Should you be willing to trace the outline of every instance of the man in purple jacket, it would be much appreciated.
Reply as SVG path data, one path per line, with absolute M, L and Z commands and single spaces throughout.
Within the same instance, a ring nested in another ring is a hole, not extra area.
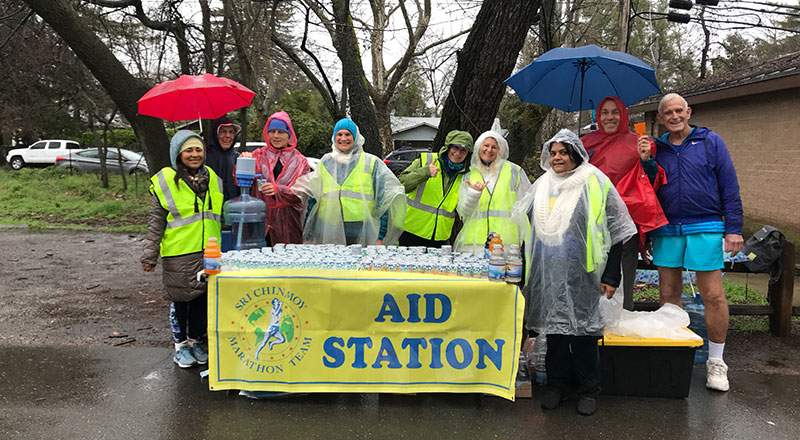
M 653 263 L 659 268 L 660 286 L 660 302 L 681 305 L 682 279 L 682 268 L 696 272 L 699 291 L 705 306 L 705 316 L 709 342 L 709 357 L 707 363 L 707 388 L 721 391 L 728 391 L 727 366 L 722 359 L 729 318 L 728 306 L 722 284 L 723 250 L 735 255 L 743 245 L 742 231 L 743 217 L 738 181 L 730 155 L 721 137 L 707 128 L 689 125 L 691 111 L 685 99 L 678 94 L 669 93 L 660 100 L 657 118 L 669 131 L 655 140 L 658 148 L 657 163 L 666 171 L 667 183 L 656 194 L 670 223 L 650 233 L 653 240 Z

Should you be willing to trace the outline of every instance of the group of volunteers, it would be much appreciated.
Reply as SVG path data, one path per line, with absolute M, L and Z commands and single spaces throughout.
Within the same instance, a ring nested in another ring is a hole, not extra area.
M 705 306 L 709 341 L 707 388 L 728 391 L 727 368 L 722 359 L 729 314 L 720 278 L 724 252 L 736 253 L 741 248 L 742 208 L 733 163 L 722 139 L 709 129 L 690 125 L 691 109 L 682 97 L 671 92 L 660 100 L 657 118 L 668 132 L 655 139 L 631 133 L 627 109 L 619 97 L 606 97 L 597 108 L 598 130 L 581 137 L 564 128 L 543 145 L 540 164 L 545 173 L 532 184 L 521 167 L 508 161 L 509 144 L 499 132 L 487 131 L 474 140 L 467 131 L 451 130 L 438 152 L 424 153 L 396 178 L 381 159 L 364 151 L 365 139 L 352 119 L 340 119 L 333 128 L 331 151 L 322 157 L 316 170 L 310 170 L 307 160 L 297 149 L 297 138 L 288 114 L 279 111 L 268 118 L 262 134 L 267 145 L 243 156 L 254 158 L 263 183 L 251 187 L 251 194 L 266 202 L 266 240 L 269 246 L 277 243 L 386 244 L 434 247 L 452 244 L 455 252 L 483 253 L 488 233 L 497 232 L 505 244 L 524 245 L 526 313 L 525 326 L 531 334 L 547 334 L 546 370 L 548 387 L 540 402 L 543 409 L 555 409 L 568 396 L 577 391 L 579 414 L 590 415 L 596 411 L 601 378 L 597 343 L 604 326 L 599 307 L 601 296 L 611 298 L 622 282 L 625 308 L 632 309 L 633 282 L 639 254 L 659 268 L 661 301 L 681 305 L 682 268 L 695 271 Z M 171 165 L 151 177 L 152 196 L 142 266 L 149 273 L 162 256 L 164 290 L 171 301 L 170 318 L 175 346 L 174 360 L 181 368 L 209 362 L 203 339 L 206 333 L 206 284 L 195 277 L 203 265 L 203 250 L 209 237 L 219 237 L 223 202 L 236 196 L 234 142 L 241 128 L 225 116 L 213 122 L 207 140 L 185 129 L 175 134 L 170 145 Z

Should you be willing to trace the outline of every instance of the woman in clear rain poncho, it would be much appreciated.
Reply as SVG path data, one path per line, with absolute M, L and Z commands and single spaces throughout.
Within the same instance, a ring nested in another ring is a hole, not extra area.
M 271 245 L 278 243 L 302 243 L 303 220 L 305 213 L 302 201 L 290 188 L 301 176 L 309 173 L 310 169 L 307 159 L 296 149 L 297 139 L 287 112 L 279 111 L 270 116 L 265 125 L 263 132 L 263 137 L 267 145 L 258 149 L 251 153 L 242 153 L 242 157 L 252 157 L 256 159 L 256 170 L 266 182 L 259 187 L 255 184 L 251 189 L 251 195 L 259 198 L 266 203 L 266 215 L 265 219 L 267 243 Z
M 570 391 L 572 381 L 577 378 L 579 399 L 578 413 L 591 416 L 596 409 L 596 398 L 600 390 L 600 372 L 597 340 L 602 334 L 604 326 L 599 307 L 601 296 L 611 297 L 619 284 L 622 242 L 637 233 L 636 229 L 621 198 L 608 178 L 588 161 L 588 156 L 579 138 L 571 131 L 563 129 L 543 146 L 540 166 L 547 172 L 537 179 L 519 203 L 514 206 L 513 219 L 521 227 L 526 257 L 526 281 L 525 285 L 527 329 L 547 335 L 546 365 L 548 389 L 541 402 L 543 409 L 554 409 Z
M 363 151 L 364 139 L 355 123 L 349 119 L 342 119 L 336 123 L 332 138 L 332 151 L 324 155 L 317 170 L 298 179 L 292 190 L 304 200 L 310 208 L 303 232 L 303 241 L 318 244 L 357 244 L 368 245 L 385 243 L 395 244 L 403 230 L 406 205 L 404 187 L 380 158 Z
M 454 249 L 459 252 L 469 252 L 482 255 L 489 231 L 499 233 L 504 245 L 520 243 L 518 228 L 511 220 L 511 211 L 513 206 L 525 193 L 531 185 L 526 173 L 519 166 L 508 161 L 509 149 L 506 139 L 496 132 L 488 131 L 480 135 L 474 145 L 469 174 L 461 181 L 457 210 L 463 222 L 463 226 L 455 240 Z

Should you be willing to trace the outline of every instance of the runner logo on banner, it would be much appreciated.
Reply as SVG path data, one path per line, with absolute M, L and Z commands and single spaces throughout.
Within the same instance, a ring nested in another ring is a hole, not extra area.
M 211 390 L 232 389 L 299 392 L 480 392 L 493 394 L 513 400 L 524 301 L 516 286 L 478 279 L 392 272 L 329 272 L 322 277 L 319 271 L 301 270 L 286 271 L 263 270 L 225 273 L 212 278 L 209 284 L 209 310 L 210 386 Z

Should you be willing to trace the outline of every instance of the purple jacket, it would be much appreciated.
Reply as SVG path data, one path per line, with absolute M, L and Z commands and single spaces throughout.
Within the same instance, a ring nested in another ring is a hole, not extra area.
M 656 139 L 658 151 L 656 162 L 665 170 L 668 183 L 660 188 L 657 195 L 663 209 L 671 225 L 681 225 L 724 220 L 724 234 L 742 234 L 743 214 L 738 181 L 731 157 L 721 137 L 706 127 L 695 127 L 693 131 L 684 141 L 678 152 L 667 140 L 667 135 Z

